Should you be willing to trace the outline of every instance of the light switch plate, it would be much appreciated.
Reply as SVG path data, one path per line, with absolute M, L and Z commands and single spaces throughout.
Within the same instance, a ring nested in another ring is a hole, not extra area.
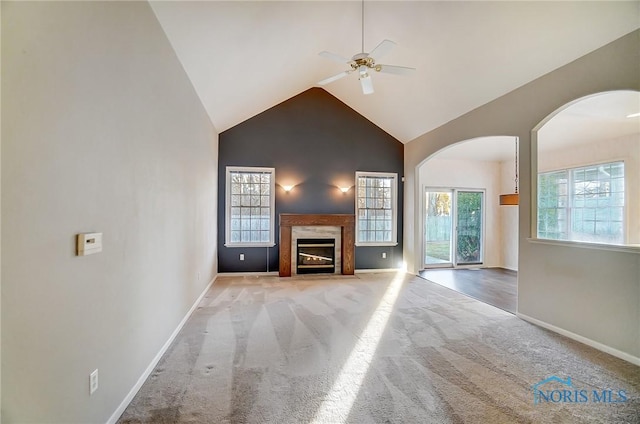
M 90 395 L 92 395 L 98 388 L 98 368 L 91 373 L 89 377 Z
M 83 233 L 77 235 L 77 256 L 84 256 L 92 254 L 102 252 L 102 233 Z

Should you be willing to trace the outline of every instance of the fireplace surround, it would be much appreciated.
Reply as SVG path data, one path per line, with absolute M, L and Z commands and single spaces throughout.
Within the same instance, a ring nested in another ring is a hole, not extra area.
M 341 253 L 340 268 L 340 273 L 344 275 L 353 275 L 355 270 L 355 216 L 351 214 L 280 214 L 280 222 L 279 275 L 282 277 L 290 277 L 292 274 L 292 256 L 297 253 L 292 251 L 292 227 L 303 226 L 323 226 L 338 227 L 340 230 L 340 249 Z

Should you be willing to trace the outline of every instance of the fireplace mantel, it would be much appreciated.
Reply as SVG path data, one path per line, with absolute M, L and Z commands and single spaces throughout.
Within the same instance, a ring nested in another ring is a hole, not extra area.
M 355 216 L 351 214 L 280 214 L 280 224 L 279 273 L 280 277 L 291 277 L 292 226 L 333 226 L 341 228 L 341 240 L 342 256 L 341 271 L 343 275 L 353 275 L 355 268 Z

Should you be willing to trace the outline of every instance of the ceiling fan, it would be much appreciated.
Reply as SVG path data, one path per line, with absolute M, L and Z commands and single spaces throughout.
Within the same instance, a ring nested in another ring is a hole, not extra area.
M 376 58 L 380 58 L 387 54 L 396 44 L 395 42 L 385 39 L 369 53 L 366 53 L 364 47 L 364 0 L 362 2 L 362 52 L 353 55 L 351 59 L 347 59 L 337 54 L 326 51 L 322 51 L 319 55 L 326 58 L 348 65 L 352 68 L 318 82 L 318 85 L 325 85 L 335 81 L 344 77 L 357 70 L 364 95 L 370 94 L 374 92 L 370 71 L 380 72 L 399 75 L 405 75 L 413 72 L 416 68 L 381 64 L 376 63 Z

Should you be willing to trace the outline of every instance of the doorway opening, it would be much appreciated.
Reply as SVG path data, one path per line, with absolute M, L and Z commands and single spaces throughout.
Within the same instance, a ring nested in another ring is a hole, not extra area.
M 422 163 L 418 170 L 420 193 L 421 269 L 419 276 L 512 313 L 516 313 L 517 293 L 518 236 L 518 206 L 501 206 L 499 200 L 500 194 L 513 192 L 514 147 L 516 138 L 512 136 L 494 136 L 466 140 L 439 152 Z

